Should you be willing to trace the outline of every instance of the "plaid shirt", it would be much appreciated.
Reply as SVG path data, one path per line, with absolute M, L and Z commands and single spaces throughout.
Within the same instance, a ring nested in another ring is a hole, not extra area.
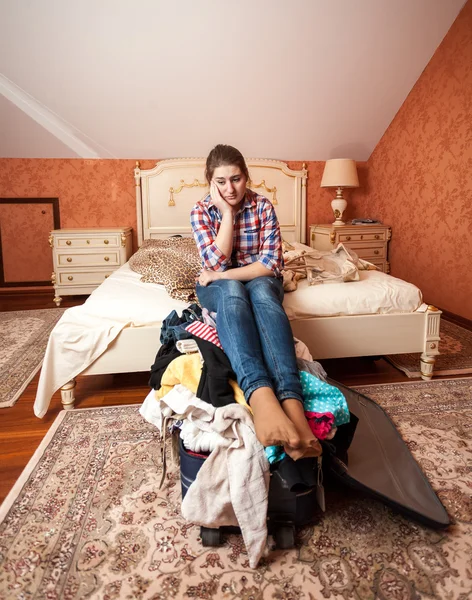
M 283 259 L 281 238 L 279 225 L 273 206 L 268 199 L 248 189 L 241 208 L 234 217 L 233 242 L 232 256 L 225 256 L 214 242 L 218 233 L 222 218 L 220 211 L 212 202 L 210 195 L 197 203 L 191 213 L 191 224 L 194 236 L 202 261 L 203 267 L 210 270 L 224 271 L 229 268 L 245 266 L 258 261 L 274 272 L 275 277 L 282 278 L 280 271 L 283 267 Z

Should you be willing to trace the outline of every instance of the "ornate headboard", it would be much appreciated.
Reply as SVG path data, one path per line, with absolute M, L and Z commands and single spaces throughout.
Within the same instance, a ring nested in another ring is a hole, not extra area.
M 204 177 L 205 159 L 191 158 L 163 160 L 157 163 L 153 169 L 141 170 L 138 162 L 134 171 L 136 187 L 138 246 L 147 238 L 164 238 L 177 234 L 187 236 L 191 234 L 190 219 L 190 212 L 195 203 L 208 194 L 209 188 Z M 265 196 L 274 204 L 283 237 L 288 241 L 296 241 L 305 242 L 306 222 L 306 189 L 307 169 L 293 171 L 283 162 L 272 160 L 246 159 L 250 177 L 248 187 Z

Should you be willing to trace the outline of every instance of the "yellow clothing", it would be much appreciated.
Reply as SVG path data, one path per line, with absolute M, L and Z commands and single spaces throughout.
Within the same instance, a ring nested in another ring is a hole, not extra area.
M 201 358 L 199 353 L 194 353 L 190 354 L 185 354 L 174 359 L 167 367 L 162 377 L 160 389 L 156 391 L 156 398 L 160 399 L 168 393 L 175 385 L 180 384 L 184 385 L 189 390 L 196 395 L 200 380 L 202 371 L 202 367 Z M 229 382 L 233 390 L 236 402 L 246 407 L 251 412 L 252 412 L 247 402 L 241 389 L 235 381 L 231 380 Z

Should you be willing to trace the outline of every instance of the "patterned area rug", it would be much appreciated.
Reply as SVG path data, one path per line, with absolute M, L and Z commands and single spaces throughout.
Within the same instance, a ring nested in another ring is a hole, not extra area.
M 442 319 L 440 333 L 441 339 L 439 349 L 441 353 L 436 360 L 434 368 L 434 375 L 464 375 L 472 372 L 472 332 L 446 320 Z M 420 353 L 408 353 L 410 354 L 392 355 L 385 356 L 386 359 L 397 368 L 404 372 L 409 377 L 420 377 Z
M 360 494 L 327 491 L 327 510 L 316 525 L 299 531 L 296 550 L 269 550 L 257 569 L 251 571 L 240 535 L 230 535 L 222 548 L 203 548 L 198 538 L 199 530 L 180 516 L 180 482 L 176 468 L 167 473 L 165 489 L 157 490 L 161 471 L 158 430 L 141 419 L 136 405 L 62 412 L 0 511 L 0 598 L 77 599 L 81 598 L 162 600 L 172 598 L 279 600 L 350 599 L 416 600 L 427 598 L 466 600 L 471 592 L 472 537 L 471 470 L 472 378 L 370 386 L 361 389 L 386 407 L 400 428 L 411 449 L 455 522 L 447 531 L 434 531 L 396 514 L 383 505 Z
M 39 310 L 0 312 L 0 408 L 10 407 L 15 403 L 36 373 L 41 368 L 49 335 L 54 326 L 62 315 L 65 308 Z

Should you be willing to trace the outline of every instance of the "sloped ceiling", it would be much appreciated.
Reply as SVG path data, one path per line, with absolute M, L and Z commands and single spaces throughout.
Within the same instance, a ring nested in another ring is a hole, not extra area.
M 140 0 L 4 0 L 0 2 L 0 85 L 0 157 L 69 157 L 73 156 L 130 158 L 203 156 L 219 141 L 238 146 L 246 156 L 280 158 L 287 160 L 317 160 L 345 156 L 366 161 L 464 4 L 462 0 Z

